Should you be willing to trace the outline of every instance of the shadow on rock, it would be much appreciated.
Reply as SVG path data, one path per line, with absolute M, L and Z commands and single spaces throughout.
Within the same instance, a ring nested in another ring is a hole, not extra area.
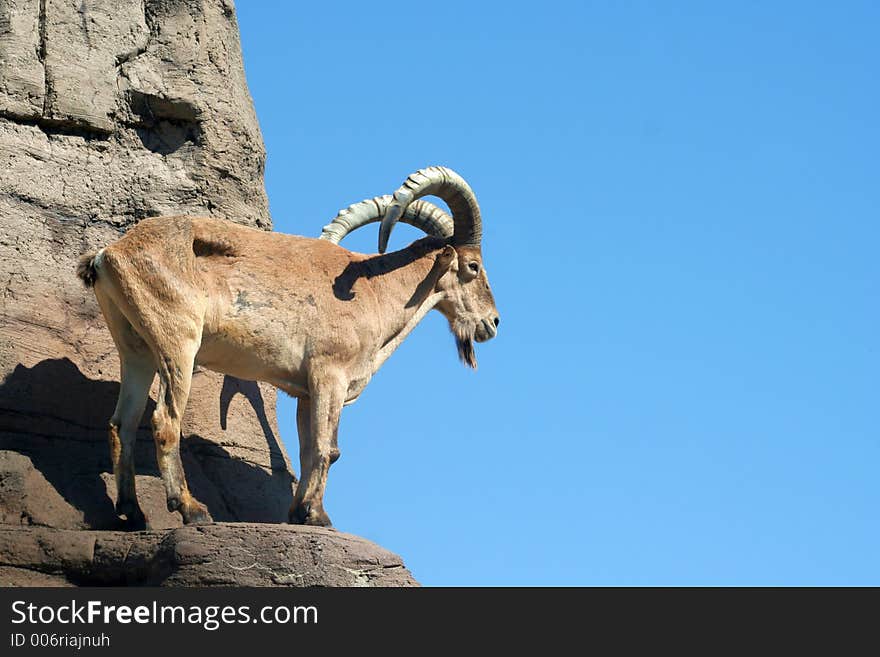
M 282 470 L 287 470 L 287 466 L 282 455 L 282 449 L 279 442 L 272 429 L 266 413 L 264 401 L 259 386 L 256 382 L 239 379 L 225 374 L 220 396 L 220 417 L 221 429 L 225 431 L 227 427 L 227 418 L 230 403 L 235 394 L 240 393 L 249 401 L 256 414 L 268 446 L 270 453 L 270 464 L 273 471 Z
M 28 462 L 22 459 L 11 461 L 11 472 L 4 472 L 4 478 L 16 483 L 3 489 L 0 503 L 8 510 L 20 505 L 22 520 L 70 527 L 78 522 L 92 528 L 118 528 L 122 527 L 100 473 L 111 471 L 106 432 L 107 421 L 114 409 L 119 389 L 118 383 L 90 380 L 68 359 L 46 359 L 29 369 L 19 363 L 0 385 L 0 450 L 15 452 L 27 458 L 46 481 L 74 510 L 62 508 L 52 509 L 47 518 L 41 505 L 48 505 L 52 498 L 51 491 L 41 490 L 46 484 L 24 470 Z
M 93 529 L 118 529 L 124 526 L 116 514 L 107 486 L 113 486 L 106 427 L 115 407 L 120 385 L 116 382 L 90 379 L 69 359 L 45 359 L 30 369 L 19 364 L 0 385 L 0 453 L 8 456 L 0 461 L 0 515 L 7 521 L 35 522 L 60 527 L 84 526 Z M 292 498 L 291 486 L 294 479 L 286 467 L 277 439 L 271 429 L 258 385 L 232 379 L 227 400 L 238 391 L 250 401 L 262 427 L 272 456 L 271 468 L 265 468 L 198 435 L 186 436 L 180 445 L 191 492 L 204 502 L 216 520 L 283 522 Z M 149 420 L 155 405 L 151 398 L 139 429 L 135 457 L 140 486 L 145 477 L 159 477 Z M 164 504 L 164 495 L 145 496 L 138 494 L 148 518 L 159 512 L 149 504 Z
M 292 487 L 296 482 L 286 468 L 267 470 L 240 457 L 236 458 L 225 449 L 213 442 L 194 434 L 184 438 L 182 454 L 188 480 L 193 494 L 207 506 L 215 521 L 229 521 L 275 523 L 285 522 L 292 502 Z

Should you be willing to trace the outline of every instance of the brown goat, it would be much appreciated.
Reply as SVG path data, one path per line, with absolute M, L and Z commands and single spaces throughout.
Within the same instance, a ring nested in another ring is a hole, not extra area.
M 152 427 L 169 510 L 179 509 L 185 523 L 211 522 L 208 510 L 189 493 L 179 454 L 180 429 L 195 364 L 247 380 L 266 381 L 298 399 L 297 422 L 300 445 L 301 476 L 289 514 L 290 522 L 329 526 L 322 502 L 329 466 L 338 458 L 337 429 L 342 406 L 355 400 L 380 366 L 432 307 L 447 316 L 463 362 L 475 368 L 473 341 L 483 342 L 497 335 L 498 315 L 482 262 L 480 212 L 472 191 L 459 175 L 439 166 L 413 173 L 393 197 L 364 202 L 375 211 L 370 216 L 343 211 L 326 230 L 336 227 L 335 238 L 315 239 L 261 231 L 216 218 L 180 216 L 144 219 L 116 242 L 80 260 L 78 275 L 94 291 L 121 358 L 121 383 L 119 399 L 109 427 L 110 450 L 118 492 L 116 509 L 134 528 L 147 524 L 135 493 L 134 440 L 155 374 L 159 374 L 159 391 Z M 360 225 L 381 218 L 380 249 L 383 253 L 392 227 L 399 219 L 424 228 L 430 235 L 397 252 L 375 255 L 356 254 L 333 243 Z M 429 194 L 444 198 L 452 211 L 451 221 L 444 212 L 417 198 Z

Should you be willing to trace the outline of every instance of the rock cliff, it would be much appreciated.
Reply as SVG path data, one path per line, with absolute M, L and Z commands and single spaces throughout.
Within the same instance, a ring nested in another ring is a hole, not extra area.
M 184 422 L 182 454 L 191 490 L 221 525 L 182 529 L 178 513 L 168 513 L 149 428 L 150 402 L 139 433 L 136 453 L 138 497 L 154 531 L 125 535 L 114 512 L 115 493 L 105 431 L 118 394 L 118 359 L 93 294 L 83 288 L 73 272 L 78 255 L 116 240 L 130 225 L 147 216 L 184 213 L 221 216 L 246 225 L 272 228 L 263 183 L 264 147 L 243 71 L 234 6 L 227 0 L 0 0 L 0 382 L 0 584 L 129 582 L 194 584 L 209 582 L 280 584 L 329 584 L 391 581 L 371 576 L 340 578 L 339 573 L 362 571 L 370 543 L 327 530 L 226 524 L 283 522 L 296 482 L 276 424 L 274 388 L 197 370 Z M 192 559 L 179 555 L 199 553 L 203 568 L 217 560 L 204 556 L 228 550 L 227 539 L 258 553 L 254 563 L 271 563 L 271 572 L 287 572 L 283 581 L 255 576 L 233 580 L 206 571 L 194 574 Z M 320 570 L 337 574 L 295 577 L 296 563 L 283 568 L 284 553 L 300 559 L 318 544 L 348 545 L 354 561 Z M 75 568 L 64 564 L 64 546 L 76 546 Z M 132 555 L 151 566 L 124 574 Z M 376 568 L 389 563 L 387 553 L 373 545 Z M 175 575 L 185 562 L 188 575 Z

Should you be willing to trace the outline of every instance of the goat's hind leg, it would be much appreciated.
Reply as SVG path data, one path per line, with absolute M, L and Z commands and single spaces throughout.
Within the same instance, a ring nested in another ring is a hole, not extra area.
M 198 343 L 183 343 L 177 350 L 158 354 L 160 383 L 157 405 L 152 421 L 158 463 L 166 488 L 167 504 L 169 511 L 179 510 L 186 524 L 211 523 L 212 519 L 206 507 L 193 497 L 188 488 L 180 456 L 180 437 L 182 417 L 189 395 L 195 356 L 198 349 Z
M 155 365 L 151 354 L 126 354 L 121 361 L 121 380 L 119 397 L 115 411 L 110 421 L 109 432 L 110 449 L 117 489 L 116 513 L 126 517 L 129 529 L 145 529 L 148 525 L 146 519 L 138 503 L 136 493 L 134 456 L 137 432 L 147 401 L 151 384 L 155 375 Z
M 120 356 L 120 390 L 115 410 L 109 422 L 109 441 L 110 453 L 117 491 L 116 511 L 118 515 L 125 516 L 129 529 L 146 529 L 147 521 L 138 503 L 136 493 L 134 456 L 137 430 L 143 415 L 156 369 L 155 362 L 147 346 L 114 304 L 98 286 L 97 297 Z

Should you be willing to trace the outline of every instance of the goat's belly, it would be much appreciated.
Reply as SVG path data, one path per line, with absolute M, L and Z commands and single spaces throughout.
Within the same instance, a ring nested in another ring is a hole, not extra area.
M 288 345 L 280 349 L 278 345 L 273 343 L 261 344 L 258 339 L 245 344 L 225 336 L 208 335 L 203 337 L 202 344 L 196 356 L 196 363 L 208 369 L 247 380 L 264 381 L 280 387 L 291 394 L 307 389 L 307 380 L 303 367 L 302 358 L 296 356 L 295 350 Z

